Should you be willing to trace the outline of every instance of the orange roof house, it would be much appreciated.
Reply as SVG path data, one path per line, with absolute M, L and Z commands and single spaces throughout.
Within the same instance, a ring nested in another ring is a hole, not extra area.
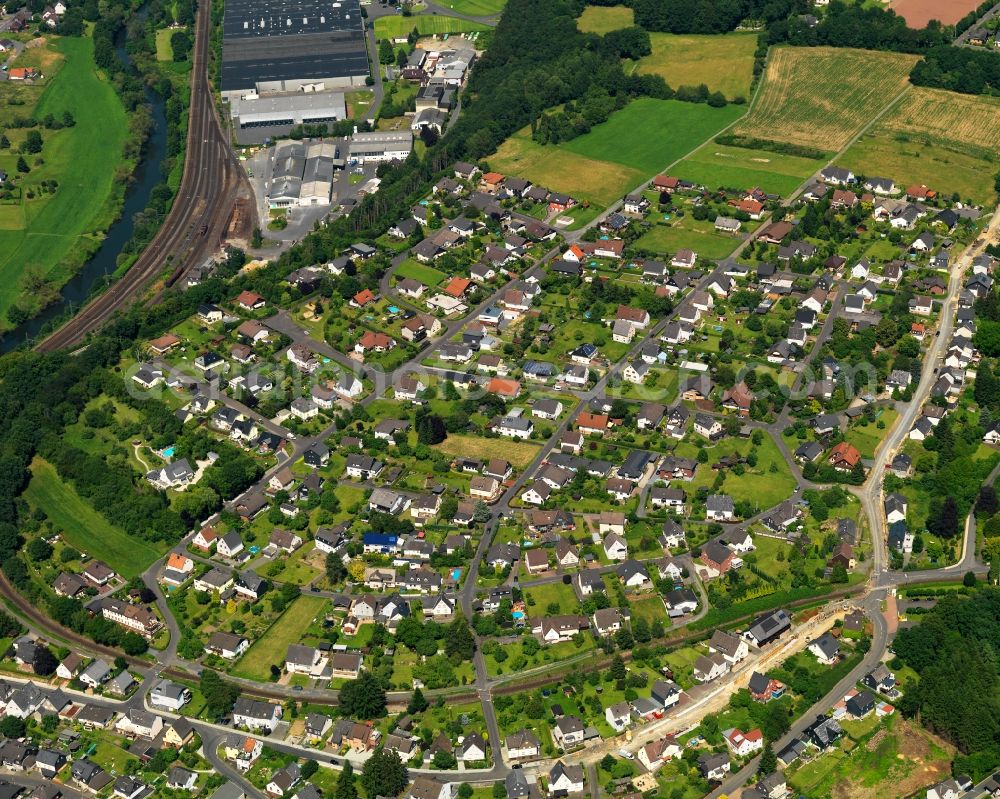
M 444 289 L 444 293 L 455 298 L 462 298 L 471 284 L 471 279 L 460 277 L 453 277 Z
M 581 412 L 577 419 L 577 428 L 582 432 L 590 434 L 597 433 L 602 433 L 606 431 L 608 427 L 609 417 L 605 414 L 594 414 L 587 412 Z
M 487 391 L 508 399 L 516 398 L 519 394 L 521 389 L 520 383 L 515 380 L 493 377 L 490 381 L 487 387 Z
M 169 557 L 166 566 L 167 569 L 182 572 L 187 572 L 194 568 L 192 559 L 178 552 L 172 552 Z
M 753 218 L 759 218 L 765 206 L 760 201 L 753 199 L 742 199 L 737 205 L 738 209 L 745 212 Z
M 494 191 L 498 189 L 505 177 L 503 174 L 496 172 L 486 172 L 481 179 L 481 184 L 487 191 Z
M 854 446 L 847 442 L 840 442 L 831 451 L 828 461 L 836 469 L 842 471 L 851 471 L 861 460 L 861 454 Z
M 653 179 L 652 184 L 655 188 L 665 190 L 671 191 L 677 188 L 678 184 L 678 178 L 664 175 L 658 175 Z
M 933 199 L 937 197 L 937 192 L 922 184 L 907 187 L 906 191 L 906 195 L 913 199 Z
M 169 333 L 151 341 L 149 347 L 158 354 L 162 354 L 168 351 L 181 342 L 181 339 L 177 336 Z
M 254 310 L 263 307 L 266 303 L 265 299 L 260 295 L 255 292 L 249 291 L 242 291 L 235 300 L 242 307 L 248 310 Z
M 375 301 L 375 295 L 370 289 L 366 288 L 354 295 L 352 302 L 358 307 L 363 307 Z
M 392 349 L 395 345 L 395 341 L 391 337 L 384 333 L 380 332 L 366 331 L 361 337 L 357 345 L 363 351 L 369 350 L 384 351 Z

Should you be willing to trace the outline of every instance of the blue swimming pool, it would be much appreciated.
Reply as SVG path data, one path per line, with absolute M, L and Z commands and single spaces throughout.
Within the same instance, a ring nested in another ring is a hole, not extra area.
M 522 620 L 525 616 L 524 612 L 520 611 L 512 611 L 512 618 L 516 620 Z
M 458 582 L 461 576 L 462 570 L 459 568 L 454 568 L 451 573 L 451 577 L 453 581 Z
M 173 445 L 162 450 L 161 454 L 165 457 L 169 458 L 173 456 L 175 451 L 175 447 Z
M 389 312 L 394 314 L 398 313 L 400 309 L 396 306 L 391 304 L 388 308 Z

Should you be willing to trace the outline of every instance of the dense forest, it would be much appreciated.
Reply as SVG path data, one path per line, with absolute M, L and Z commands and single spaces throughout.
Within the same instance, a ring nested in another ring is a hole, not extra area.
M 998 653 L 1000 649 L 1000 588 L 983 588 L 966 596 L 944 596 L 933 610 L 923 616 L 920 624 L 900 631 L 893 642 L 898 659 L 916 671 L 919 679 L 916 685 L 907 685 L 905 697 L 900 709 L 907 715 L 918 716 L 922 723 L 956 746 L 962 752 L 954 761 L 954 773 L 967 773 L 977 780 L 990 773 L 1000 764 L 1000 683 L 998 679 Z
M 819 23 L 812 26 L 797 14 L 788 15 L 768 25 L 767 40 L 769 44 L 786 43 L 803 46 L 816 46 L 820 45 L 916 53 L 923 53 L 932 47 L 950 42 L 951 36 L 938 22 L 932 21 L 924 29 L 910 29 L 904 19 L 890 10 L 833 0 Z
M 1000 95 L 1000 53 L 984 49 L 962 48 L 951 46 L 939 46 L 931 49 L 925 54 L 924 59 L 916 64 L 910 74 L 910 81 L 916 85 L 942 89 L 969 94 L 989 94 Z

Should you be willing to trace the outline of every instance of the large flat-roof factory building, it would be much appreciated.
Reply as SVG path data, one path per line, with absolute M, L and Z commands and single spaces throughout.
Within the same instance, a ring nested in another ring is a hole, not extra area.
M 346 161 L 351 164 L 363 164 L 367 162 L 376 162 L 396 160 L 405 160 L 413 149 L 413 136 L 410 130 L 402 131 L 385 131 L 357 132 L 352 135 Z
M 285 135 L 296 125 L 315 125 L 326 124 L 345 119 L 347 115 L 344 93 L 332 91 L 320 92 L 300 92 L 289 94 L 274 94 L 261 96 L 254 94 L 232 97 L 230 101 L 230 112 L 233 120 L 237 143 L 242 145 L 259 144 L 267 139 Z
M 221 92 L 225 100 L 235 97 L 304 91 L 318 92 L 364 85 L 370 72 L 360 0 L 226 0 L 223 25 L 223 54 L 221 74 Z

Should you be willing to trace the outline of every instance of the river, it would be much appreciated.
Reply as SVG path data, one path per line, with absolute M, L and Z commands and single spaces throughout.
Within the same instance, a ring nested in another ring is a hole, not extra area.
M 165 113 L 165 103 L 162 97 L 147 87 L 146 100 L 151 108 L 153 125 L 145 146 L 142 159 L 126 191 L 121 215 L 109 228 L 103 243 L 94 255 L 63 288 L 59 299 L 45 308 L 37 315 L 0 337 L 0 353 L 6 353 L 36 337 L 48 322 L 65 314 L 66 310 L 79 308 L 91 295 L 95 287 L 105 282 L 116 271 L 118 255 L 132 236 L 134 228 L 133 216 L 147 207 L 153 188 L 163 179 L 162 166 L 166 154 L 167 124 Z M 122 26 L 116 38 L 116 51 L 126 64 L 132 64 L 126 49 L 126 26 Z

